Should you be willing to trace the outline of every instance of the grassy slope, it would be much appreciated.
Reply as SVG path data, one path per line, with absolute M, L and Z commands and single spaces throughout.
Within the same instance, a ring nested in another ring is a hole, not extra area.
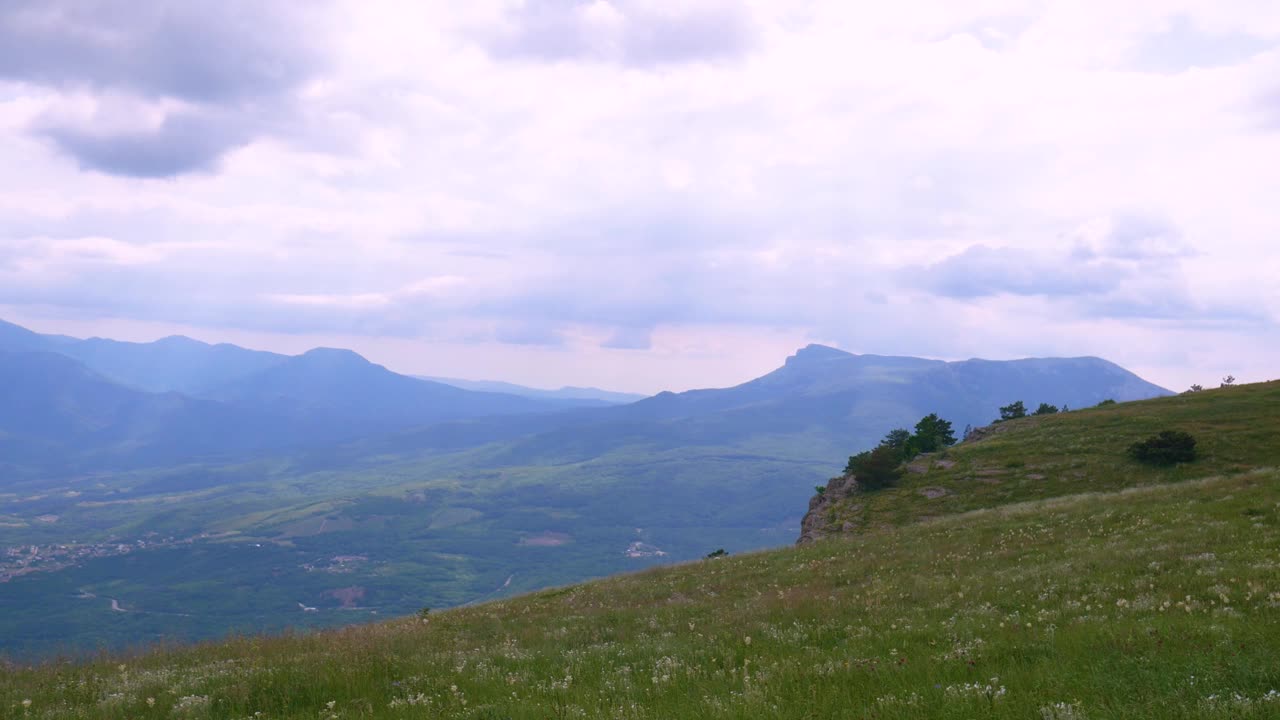
M 855 495 L 835 505 L 827 521 L 832 528 L 850 522 L 862 527 L 886 527 L 931 517 L 1021 501 L 1093 491 L 1113 490 L 1138 484 L 1173 482 L 1215 474 L 1232 474 L 1259 468 L 1280 466 L 1280 381 L 1276 381 L 1017 420 L 995 426 L 988 437 L 915 462 L 899 487 L 869 495 Z M 1185 430 L 1198 439 L 1199 461 L 1170 468 L 1150 467 L 1131 461 L 1124 452 L 1131 443 L 1167 429 Z
M 1023 474 L 1084 471 L 1060 492 L 1093 492 L 981 510 L 809 546 L 661 569 L 433 615 L 428 624 L 411 619 L 308 636 L 252 638 L 80 664 L 11 669 L 0 678 L 0 715 L 59 718 L 216 717 L 220 718 L 413 717 L 718 717 L 1049 717 L 1272 717 L 1280 715 L 1280 672 L 1272 653 L 1280 642 L 1280 473 L 1262 466 L 1279 450 L 1275 417 L 1260 426 L 1240 414 L 1275 408 L 1276 384 L 1012 424 L 998 436 L 952 452 L 955 503 L 966 491 L 995 492 L 976 502 L 1000 504 L 1002 487 L 1034 495 Z M 1207 458 L 1192 467 L 1155 477 L 1111 457 L 1136 438 L 1172 423 L 1200 436 Z M 1000 485 L 977 482 L 977 470 L 1007 470 Z M 1180 482 L 1116 491 L 1118 486 L 1151 480 Z M 1042 455 L 1018 436 L 1047 438 Z M 1225 471 L 1229 474 L 1191 481 L 1184 476 Z
M 425 625 L 411 619 L 306 637 L 258 638 L 79 665 L 12 670 L 0 682 L 0 707 L 21 718 L 21 700 L 31 699 L 31 717 L 138 718 L 177 716 L 301 718 L 331 717 L 373 717 L 1033 717 L 1056 702 L 1078 707 L 1080 717 L 1241 717 L 1273 717 L 1280 703 L 1259 699 L 1280 686 L 1273 651 L 1279 641 L 1280 576 L 1276 473 L 1270 471 L 1111 495 L 1091 495 L 970 514 L 853 539 L 658 570 L 440 614 Z

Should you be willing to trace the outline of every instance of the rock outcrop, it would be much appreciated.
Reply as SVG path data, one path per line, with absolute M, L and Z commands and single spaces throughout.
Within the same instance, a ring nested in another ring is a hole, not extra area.
M 810 500 L 808 510 L 801 522 L 801 533 L 796 544 L 805 544 L 833 535 L 849 533 L 857 530 L 863 523 L 863 504 L 851 498 L 859 492 L 859 484 L 855 476 L 847 474 L 830 480 L 827 485 Z M 922 453 L 912 458 L 902 466 L 906 476 L 927 476 L 932 470 L 948 470 L 956 466 L 956 462 L 944 453 Z M 971 444 L 1005 432 L 1010 427 L 1006 424 L 994 424 L 988 426 L 971 429 L 961 444 Z M 928 486 L 916 488 L 916 492 L 928 499 L 938 499 L 950 493 L 945 488 Z M 922 483 L 925 478 L 911 480 L 911 484 Z
M 836 519 L 835 506 L 858 491 L 857 479 L 851 474 L 830 479 L 824 491 L 816 494 L 810 501 L 808 511 L 802 520 L 801 531 L 797 544 L 803 544 L 815 541 L 831 535 L 854 530 L 852 523 L 846 522 L 839 526 L 834 526 Z M 851 510 L 861 509 L 856 507 Z

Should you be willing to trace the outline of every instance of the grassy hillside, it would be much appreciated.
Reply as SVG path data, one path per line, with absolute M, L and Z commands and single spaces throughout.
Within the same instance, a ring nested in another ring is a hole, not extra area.
M 1271 465 L 1280 447 L 1275 383 L 1013 423 L 981 442 L 950 451 L 952 465 L 909 480 L 949 486 L 948 505 L 924 507 L 910 486 L 876 496 L 870 531 L 811 545 L 654 570 L 416 618 L 309 635 L 257 637 L 65 664 L 10 668 L 0 679 L 0 714 L 36 718 L 570 718 L 848 718 L 1259 718 L 1280 716 L 1280 667 L 1273 661 L 1280 633 L 1280 474 Z M 1123 459 L 1126 444 L 1171 425 L 1200 437 L 1204 459 L 1171 471 L 1145 471 Z M 911 508 L 898 517 L 890 509 L 894 497 Z
M 847 526 L 871 528 L 899 525 L 915 520 L 1015 502 L 1092 491 L 1108 491 L 1139 484 L 1173 482 L 1216 474 L 1229 474 L 1280 466 L 1280 385 L 1279 381 L 1192 393 L 1140 402 L 1117 404 L 1053 415 L 1029 417 L 990 427 L 982 438 L 914 461 L 898 487 L 873 493 L 856 493 L 831 504 L 825 521 L 831 532 Z M 1126 455 L 1128 445 L 1166 429 L 1184 430 L 1197 438 L 1200 458 L 1196 462 L 1167 468 L 1139 464 Z

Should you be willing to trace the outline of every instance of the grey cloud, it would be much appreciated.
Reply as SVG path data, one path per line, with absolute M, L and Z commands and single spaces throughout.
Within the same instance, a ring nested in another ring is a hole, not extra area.
M 915 285 L 934 295 L 963 301 L 1002 295 L 1045 298 L 1057 302 L 1062 312 L 1072 317 L 1176 322 L 1179 326 L 1270 323 L 1268 316 L 1246 308 L 1205 305 L 1195 300 L 1183 275 L 1182 260 L 1194 254 L 1174 225 L 1159 217 L 1134 213 L 1119 213 L 1111 216 L 1108 231 L 1061 252 L 975 246 L 927 267 L 908 269 L 905 274 Z
M 1195 68 L 1211 68 L 1238 64 L 1277 46 L 1274 40 L 1241 33 L 1210 33 L 1199 28 L 1184 14 L 1173 18 L 1167 28 L 1160 32 L 1149 36 L 1134 51 L 1132 63 L 1134 68 L 1146 72 L 1165 74 L 1176 74 Z
M 1249 111 L 1261 127 L 1270 130 L 1280 130 L 1280 84 L 1259 94 L 1250 104 Z
M 812 293 L 832 284 L 831 279 L 856 282 L 857 272 L 806 256 L 791 272 L 775 272 L 749 259 L 759 238 L 744 231 L 730 238 L 654 248 L 643 246 L 615 253 L 558 246 L 553 250 L 521 250 L 509 258 L 488 258 L 461 273 L 489 273 L 505 279 L 479 292 L 462 287 L 459 293 L 397 293 L 426 277 L 449 271 L 430 260 L 415 261 L 412 251 L 392 267 L 382 263 L 363 268 L 338 252 L 297 252 L 283 258 L 216 248 L 167 249 L 159 260 L 131 265 L 70 260 L 56 256 L 48 273 L 19 273 L 24 257 L 0 258 L 0 304 L 56 306 L 71 314 L 98 314 L 282 332 L 327 331 L 429 337 L 450 320 L 458 327 L 491 328 L 482 337 L 512 344 L 561 346 L 570 327 L 584 325 L 612 333 L 605 345 L 638 349 L 649 346 L 651 330 L 663 324 L 698 323 L 788 324 L 813 322 Z M 468 245 L 502 247 L 503 238 L 466 237 Z M 365 305 L 357 300 L 366 295 L 384 299 Z M 135 241 L 145 246 L 151 238 L 142 236 Z M 235 225 L 220 231 L 235 234 Z M 654 221 L 666 228 L 670 220 Z
M 72 318 L 125 317 L 137 320 L 231 328 L 287 334 L 328 333 L 409 337 L 425 334 L 432 328 L 430 319 L 399 312 L 372 312 L 356 308 L 288 304 L 262 298 L 262 288 L 287 286 L 281 280 L 267 285 L 259 278 L 243 279 L 174 269 L 127 267 L 79 275 L 62 282 L 24 285 L 19 281 L 0 282 L 0 304 L 38 308 L 44 313 Z
M 936 295 L 965 300 L 1000 295 L 1056 298 L 1065 317 L 1196 318 L 1207 312 L 1192 302 L 1180 275 L 1180 235 L 1175 227 L 1155 216 L 1118 215 L 1089 239 L 1089 252 L 1017 250 L 977 246 L 930 266 L 899 270 L 867 263 L 862 233 L 851 227 L 844 251 L 815 253 L 792 232 L 709 216 L 689 215 L 678 207 L 605 221 L 605 214 L 568 223 L 591 231 L 598 244 L 555 227 L 516 234 L 424 233 L 403 238 L 405 253 L 394 265 L 379 259 L 356 263 L 333 243 L 291 244 L 288 256 L 275 257 L 220 248 L 167 249 L 162 260 L 129 266 L 82 263 L 54 279 L 0 274 L 0 303 L 62 307 L 75 314 L 95 313 L 288 333 L 316 332 L 461 339 L 559 347 L 576 325 L 608 333 L 604 347 L 647 349 L 654 328 L 675 325 L 726 325 L 812 329 L 823 338 L 865 337 L 846 334 L 865 317 L 892 312 L 905 298 L 937 304 Z M 473 279 L 448 292 L 398 292 L 427 278 L 455 273 Z M 471 248 L 481 251 L 442 265 L 440 260 Z M 215 235 L 238 232 L 234 226 L 215 230 Z M 901 291 L 922 287 L 928 294 Z
M 966 299 L 1005 294 L 1029 296 L 1074 296 L 1100 293 L 1116 286 L 1126 276 L 1123 269 L 1106 262 L 1086 261 L 1064 262 L 1063 258 L 1042 256 L 1031 251 L 975 245 L 962 252 L 928 267 L 913 270 L 908 273 L 915 276 L 917 284 L 937 295 Z
M 237 119 L 204 112 L 171 113 L 156 129 L 106 134 L 70 126 L 48 126 L 35 131 L 53 142 L 59 149 L 76 160 L 82 168 L 122 176 L 158 178 L 196 172 L 213 170 L 224 153 L 251 140 L 254 132 Z
M 295 90 L 320 70 L 319 34 L 309 21 L 321 10 L 309 4 L 251 2 L 247 0 L 137 3 L 102 0 L 12 0 L 0 7 L 0 79 L 115 97 L 180 100 L 186 107 L 169 112 L 158 127 L 104 133 L 79 124 L 45 119 L 31 129 L 86 169 L 130 177 L 164 177 L 211 170 L 226 152 L 281 127 L 281 119 L 290 115 Z
M 500 57 L 529 58 L 548 61 L 569 60 L 609 61 L 637 67 L 650 67 L 698 61 L 712 61 L 741 57 L 750 51 L 755 42 L 755 32 L 748 9 L 739 4 L 724 2 L 687 4 L 677 13 L 665 12 L 639 0 L 615 0 L 611 2 L 592 2 L 588 0 L 551 0 L 523 4 L 509 11 L 507 31 L 481 38 L 490 53 Z M 613 15 L 611 28 L 588 19 L 588 8 L 593 6 Z
M 1144 261 L 1159 264 L 1191 256 L 1197 253 L 1183 236 L 1181 230 L 1167 220 L 1159 216 L 1140 212 L 1125 211 L 1114 213 L 1106 219 L 1107 225 L 1104 233 L 1096 236 L 1079 238 L 1069 257 L 1072 261 L 1081 263 L 1098 260 Z
M 269 3 L 246 0 L 183 0 L 179 2 L 124 2 L 108 0 L 7 0 L 0 9 L 0 77 L 58 87 L 124 90 L 145 96 L 163 96 L 199 102 L 223 103 L 279 94 L 296 86 L 312 74 L 319 60 L 305 27 L 308 14 L 318 10 L 310 4 Z
M 624 327 L 616 330 L 601 346 L 605 348 L 615 349 L 644 350 L 650 349 L 652 345 L 652 328 L 628 328 Z

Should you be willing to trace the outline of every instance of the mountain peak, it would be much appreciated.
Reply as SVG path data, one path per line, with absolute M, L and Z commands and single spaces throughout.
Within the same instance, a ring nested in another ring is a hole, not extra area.
M 318 347 L 307 351 L 297 358 L 312 362 L 323 362 L 331 364 L 362 365 L 368 365 L 373 364 L 358 353 L 348 349 Z
M 798 350 L 795 354 L 787 358 L 785 365 L 792 365 L 798 363 L 803 364 L 821 362 L 834 359 L 856 357 L 852 354 L 829 346 L 817 344 L 810 344 Z
M 155 341 L 155 345 L 170 346 L 197 347 L 204 347 L 208 345 L 201 341 L 182 335 L 171 335 L 159 339 Z

